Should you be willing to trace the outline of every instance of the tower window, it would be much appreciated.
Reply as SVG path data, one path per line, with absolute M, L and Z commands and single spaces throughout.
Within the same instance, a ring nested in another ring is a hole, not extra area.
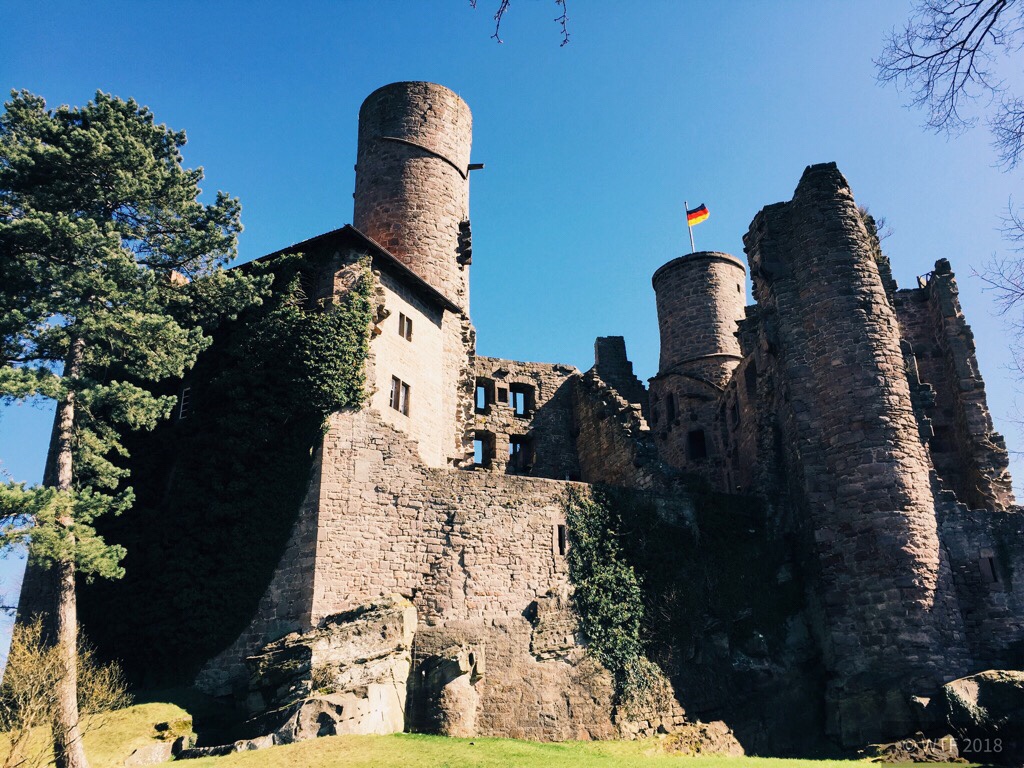
M 666 416 L 667 420 L 670 424 L 676 419 L 676 406 L 674 393 L 669 393 L 666 398 Z
M 398 327 L 399 335 L 407 340 L 411 341 L 412 333 L 412 319 L 407 316 L 403 313 L 399 313 L 399 322 Z
M 707 449 L 705 433 L 703 429 L 699 429 L 688 432 L 687 439 L 687 456 L 688 460 L 693 461 L 703 460 L 707 458 Z
M 568 546 L 567 533 L 567 529 L 565 524 L 558 524 L 556 527 L 555 533 L 557 552 L 559 556 L 566 556 Z
M 393 375 L 390 399 L 390 406 L 404 415 L 409 416 L 410 386 Z

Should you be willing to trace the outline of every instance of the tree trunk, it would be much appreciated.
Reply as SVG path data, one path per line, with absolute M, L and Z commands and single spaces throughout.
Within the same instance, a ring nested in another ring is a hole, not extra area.
M 75 583 L 75 543 L 73 528 L 68 537 L 68 547 L 55 565 L 56 599 L 54 620 L 55 638 L 62 668 L 57 684 L 56 702 L 53 720 L 54 757 L 56 768 L 88 768 L 79 722 L 77 680 L 77 665 L 78 635 Z M 75 410 L 75 394 L 72 388 L 79 372 L 84 345 L 80 338 L 72 341 L 63 376 L 68 385 L 68 391 L 58 403 L 45 484 L 63 491 L 71 491 L 73 482 L 73 434 Z M 68 527 L 73 526 L 73 518 L 67 516 L 58 520 L 58 524 Z

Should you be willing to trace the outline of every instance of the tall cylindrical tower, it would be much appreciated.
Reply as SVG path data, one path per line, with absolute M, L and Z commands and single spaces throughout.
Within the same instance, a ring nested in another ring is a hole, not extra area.
M 356 228 L 381 244 L 455 304 L 468 311 L 468 170 L 471 143 L 472 117 L 469 107 L 457 94 L 440 85 L 424 82 L 400 82 L 384 86 L 367 97 L 360 110 L 353 224 Z
M 652 279 L 655 292 L 661 343 L 659 372 L 651 381 L 651 425 L 659 438 L 657 442 L 661 459 L 675 466 L 704 474 L 715 481 L 720 467 L 720 452 L 714 427 L 721 392 L 742 358 L 736 333 L 738 321 L 745 316 L 745 265 L 733 256 L 718 252 L 698 252 L 674 259 L 657 270 Z

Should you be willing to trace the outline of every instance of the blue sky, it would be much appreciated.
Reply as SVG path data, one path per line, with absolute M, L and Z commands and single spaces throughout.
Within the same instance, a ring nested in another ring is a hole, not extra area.
M 909 287 L 941 257 L 949 258 L 960 280 L 962 302 L 975 331 L 994 416 L 1012 451 L 1024 445 L 1014 414 L 1016 375 L 1009 369 L 1012 338 L 973 271 L 1010 250 L 999 234 L 999 215 L 1017 188 L 1021 175 L 999 173 L 983 129 L 949 140 L 921 130 L 924 114 L 904 108 L 901 94 L 875 84 L 873 63 L 887 31 L 905 19 L 910 4 L 899 0 L 732 2 L 569 0 L 571 44 L 561 48 L 554 0 L 514 0 L 503 24 L 501 45 L 490 39 L 497 0 L 480 0 L 474 11 L 467 0 L 354 0 L 331 2 L 7 2 L 1 7 L 0 85 L 39 93 L 51 103 L 83 104 L 98 88 L 151 106 L 158 120 L 189 133 L 186 164 L 206 167 L 208 194 L 220 188 L 240 197 L 243 205 L 242 261 L 350 222 L 358 107 L 380 85 L 399 80 L 434 80 L 460 93 L 474 111 L 474 160 L 487 166 L 472 177 L 471 206 L 473 226 L 472 309 L 481 355 L 591 366 L 596 335 L 621 335 L 642 379 L 656 373 L 659 339 L 650 276 L 658 266 L 689 249 L 682 202 L 707 203 L 711 219 L 694 230 L 698 248 L 742 254 L 742 235 L 761 206 L 789 198 L 806 164 L 836 160 L 859 201 L 888 219 L 896 233 L 884 243 L 899 284 Z M 40 481 L 51 411 L 24 404 L 0 410 L 0 469 L 18 481 Z M 17 562 L 0 563 L 0 593 L 17 581 Z

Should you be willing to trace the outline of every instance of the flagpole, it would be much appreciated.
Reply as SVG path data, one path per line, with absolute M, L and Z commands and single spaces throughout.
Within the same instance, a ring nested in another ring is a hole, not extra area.
M 691 244 L 691 253 L 695 253 L 695 249 L 694 240 L 692 232 L 692 228 L 689 223 L 688 213 L 688 202 L 684 200 L 684 216 L 686 216 L 688 231 Z

